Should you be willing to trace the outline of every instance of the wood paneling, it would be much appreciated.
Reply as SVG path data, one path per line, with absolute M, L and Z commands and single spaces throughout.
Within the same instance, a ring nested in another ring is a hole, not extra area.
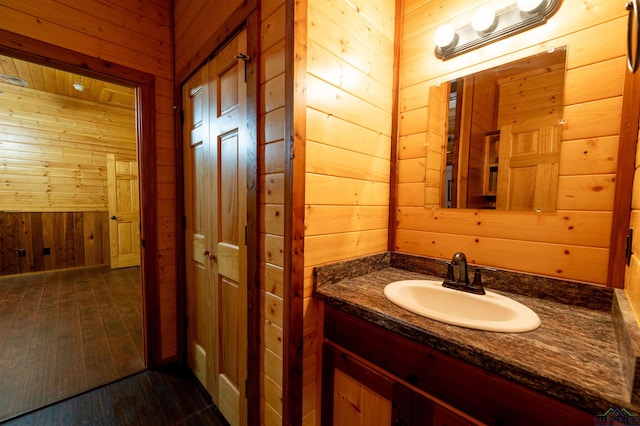
M 145 259 L 144 274 L 148 312 L 147 325 L 154 328 L 147 335 L 148 356 L 152 363 L 174 359 L 177 355 L 175 295 L 177 279 L 175 273 L 165 273 L 176 267 L 176 246 L 175 193 L 162 193 L 162 203 L 158 202 L 155 176 L 166 176 L 175 181 L 176 160 L 174 138 L 173 64 L 170 2 L 166 0 L 143 2 L 127 0 L 113 4 L 96 0 L 85 1 L 73 0 L 46 0 L 28 4 L 11 0 L 0 4 L 0 29 L 18 35 L 3 44 L 4 50 L 20 51 L 22 57 L 29 55 L 31 49 L 35 49 L 35 58 L 78 72 L 82 71 L 91 76 L 104 75 L 112 77 L 114 81 L 125 81 L 136 87 L 136 103 L 147 107 L 136 117 L 141 126 L 137 130 L 141 145 L 142 214 L 147 216 L 143 224 L 143 232 Z M 160 291 L 166 288 L 169 298 L 161 297 Z M 42 43 L 55 47 L 45 50 Z
M 0 212 L 0 275 L 5 275 L 109 264 L 108 236 L 108 211 L 73 212 Z M 25 250 L 25 256 L 21 257 L 19 253 L 20 248 Z M 47 249 L 49 254 L 44 254 Z
M 135 102 L 134 95 L 134 89 L 120 85 L 53 68 L 7 56 L 0 55 L 0 81 L 5 81 L 7 76 L 22 79 L 18 83 L 35 90 L 64 96 L 87 101 L 125 108 L 133 110 Z M 82 90 L 78 90 L 73 86 L 80 83 Z M 16 80 L 10 79 L 5 82 L 10 83 Z
M 0 83 L 3 101 L 0 111 L 0 148 L 3 152 L 0 168 L 3 184 L 0 190 L 0 203 L 4 208 L 19 211 L 72 211 L 103 210 L 108 207 L 106 166 L 106 153 L 116 153 L 136 159 L 136 133 L 133 108 L 115 107 L 2 83 Z
M 468 2 L 457 0 L 442 7 L 434 2 L 418 1 L 405 4 L 401 61 L 400 94 L 399 184 L 396 211 L 399 217 L 395 250 L 447 259 L 456 251 L 463 250 L 477 263 L 543 275 L 605 284 L 612 214 L 618 138 L 622 105 L 622 77 L 624 73 L 625 13 L 605 0 L 597 0 L 587 5 L 574 0 L 564 1 L 556 14 L 544 25 L 446 61 L 438 60 L 425 45 L 431 45 L 435 28 L 468 10 Z M 557 211 L 532 216 L 515 212 L 504 214 L 496 211 L 472 210 L 462 213 L 420 208 L 419 201 L 424 201 L 429 178 L 419 171 L 419 161 L 424 158 L 429 145 L 427 119 L 430 102 L 427 95 L 430 86 L 545 51 L 549 47 L 567 45 L 567 66 L 564 109 L 559 173 Z M 602 232 L 604 238 L 576 238 L 578 227 L 591 234 Z M 563 260 L 557 264 L 551 253 L 571 253 L 559 256 Z M 583 273 L 588 262 L 593 266 L 591 275 Z M 581 224 L 577 227 L 567 223 L 577 219 Z M 510 253 L 499 257 L 497 252 Z M 425 241 L 438 242 L 424 245 Z
M 259 227 L 261 245 L 260 254 L 260 273 L 259 271 L 262 328 L 260 365 L 262 388 L 260 394 L 261 424 L 282 424 L 283 414 L 283 368 L 285 332 L 283 327 L 284 313 L 284 278 L 285 188 L 284 172 L 285 168 L 285 67 L 285 6 L 283 0 L 262 1 L 260 56 L 261 63 L 259 81 L 259 91 L 263 100 L 259 112 L 260 117 L 259 146 L 262 153 L 259 179 L 261 188 L 259 220 Z
M 246 1 L 237 0 L 213 3 L 203 0 L 180 0 L 173 2 L 174 46 L 177 75 L 177 81 L 183 81 L 199 67 L 208 58 L 227 41 L 231 38 L 238 28 L 244 25 L 247 17 L 257 6 L 258 0 Z
M 308 4 L 305 83 L 306 91 L 306 160 L 304 230 L 304 265 L 310 276 L 305 282 L 305 342 L 317 340 L 317 304 L 312 298 L 311 270 L 315 265 L 381 252 L 387 250 L 390 186 L 392 119 L 394 76 L 394 50 L 396 2 L 387 0 L 346 2 L 342 0 L 319 1 L 310 0 Z M 320 395 L 315 361 L 320 355 L 317 349 L 304 352 L 304 399 L 303 423 L 320 422 L 315 404 L 308 403 Z

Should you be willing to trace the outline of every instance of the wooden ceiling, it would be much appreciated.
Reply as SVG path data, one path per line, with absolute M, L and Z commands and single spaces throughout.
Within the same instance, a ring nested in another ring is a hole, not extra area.
M 17 84 L 9 82 L 15 78 L 23 80 L 27 85 L 26 87 L 36 90 L 75 98 L 97 103 L 126 108 L 134 110 L 135 101 L 134 89 L 116 84 L 107 82 L 25 61 L 7 56 L 0 55 L 0 92 L 2 84 Z M 84 91 L 78 91 L 72 86 L 77 83 L 84 85 Z

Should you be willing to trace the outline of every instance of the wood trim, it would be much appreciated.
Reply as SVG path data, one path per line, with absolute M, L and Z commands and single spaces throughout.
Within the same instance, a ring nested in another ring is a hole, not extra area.
M 394 53 L 393 85 L 392 94 L 392 112 L 390 166 L 389 194 L 388 241 L 387 247 L 389 252 L 395 250 L 397 209 L 397 185 L 398 173 L 397 169 L 399 141 L 400 93 L 400 63 L 402 43 L 402 33 L 404 17 L 403 15 L 404 7 L 404 0 L 397 0 L 395 14 Z
M 176 60 L 175 41 L 172 45 L 172 51 L 174 87 L 174 153 L 176 157 L 176 168 L 175 172 L 176 188 L 176 216 L 177 220 L 176 257 L 176 277 L 180 277 L 177 282 L 176 295 L 177 363 L 186 367 L 188 360 L 187 313 L 186 284 L 184 277 L 186 277 L 186 246 L 184 234 L 185 228 L 184 183 L 183 123 L 184 119 L 183 113 L 182 90 L 184 82 L 177 79 L 175 66 Z M 174 0 L 171 0 L 171 22 L 174 23 Z M 171 32 L 172 40 L 175 40 L 175 26 L 171 24 Z
M 632 74 L 627 70 L 625 77 L 623 96 L 622 114 L 619 134 L 618 157 L 614 200 L 613 215 L 609 253 L 607 287 L 623 288 L 626 265 L 625 249 L 626 245 L 626 238 L 629 227 L 632 204 L 633 183 L 640 116 L 640 73 Z
M 157 219 L 157 201 L 156 196 L 157 192 L 155 130 L 155 90 L 153 84 L 141 84 L 136 89 L 136 111 L 139 163 L 140 189 L 145 188 L 140 192 L 141 218 L 141 235 L 142 245 L 141 252 L 142 288 L 144 304 L 143 311 L 145 338 L 145 364 L 151 367 L 159 365 L 165 361 L 161 357 L 160 303 L 159 299 L 158 270 Z
M 47 66 L 131 87 L 143 84 L 154 84 L 155 79 L 153 75 L 98 58 L 86 55 L 44 42 L 4 30 L 0 28 L 0 53 Z
M 322 374 L 321 397 L 321 426 L 331 426 L 333 422 L 332 414 L 334 410 L 334 385 L 335 353 L 336 350 L 334 346 L 325 342 L 322 346 Z
M 136 88 L 136 116 L 138 143 L 140 188 L 146 188 L 140 193 L 141 215 L 141 238 L 144 242 L 142 249 L 141 262 L 143 298 L 143 310 L 145 342 L 145 365 L 152 367 L 161 363 L 160 313 L 157 274 L 158 264 L 156 202 L 156 192 L 155 105 L 155 80 L 153 75 L 80 53 L 4 30 L 0 30 L 0 53 L 79 74 Z
M 189 59 L 185 66 L 175 72 L 175 82 L 180 82 L 179 86 L 184 82 L 203 64 L 217 53 L 237 32 L 238 28 L 244 27 L 249 17 L 254 11 L 258 9 L 258 0 L 246 0 L 233 12 L 229 18 L 220 29 L 213 33 L 200 49 Z
M 247 191 L 247 248 L 248 318 L 247 399 L 248 425 L 260 425 L 260 352 L 261 337 L 260 302 L 260 272 L 259 198 L 258 149 L 259 107 L 260 103 L 258 81 L 260 73 L 258 55 L 259 50 L 260 14 L 256 9 L 247 19 L 247 54 L 251 59 L 245 64 L 247 73 L 247 123 L 249 139 L 247 158 L 248 162 Z
M 306 73 L 307 3 L 293 0 L 286 0 L 285 59 L 285 186 L 284 248 L 283 369 L 283 425 L 298 425 L 302 423 L 302 404 L 303 338 L 304 256 L 305 160 L 306 120 L 305 77 Z

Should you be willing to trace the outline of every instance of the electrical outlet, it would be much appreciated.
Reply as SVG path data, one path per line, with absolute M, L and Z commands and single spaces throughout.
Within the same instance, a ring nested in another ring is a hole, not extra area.
M 50 255 L 51 253 L 51 249 L 49 247 L 45 247 L 44 249 L 43 247 L 43 255 Z
M 26 249 L 22 248 L 21 248 L 17 250 L 18 254 L 18 257 L 26 257 Z

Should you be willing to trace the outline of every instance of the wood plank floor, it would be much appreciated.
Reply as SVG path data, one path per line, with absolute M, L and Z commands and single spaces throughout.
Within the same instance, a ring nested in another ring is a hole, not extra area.
M 209 395 L 190 371 L 173 365 L 158 369 L 145 371 L 108 385 L 9 421 L 4 426 L 65 425 L 146 425 L 160 426 L 169 425 L 200 425 L 223 426 L 228 424 L 213 404 Z
M 89 268 L 0 278 L 0 421 L 78 394 L 140 371 L 144 369 L 140 271 L 138 267 L 113 270 L 107 267 Z

